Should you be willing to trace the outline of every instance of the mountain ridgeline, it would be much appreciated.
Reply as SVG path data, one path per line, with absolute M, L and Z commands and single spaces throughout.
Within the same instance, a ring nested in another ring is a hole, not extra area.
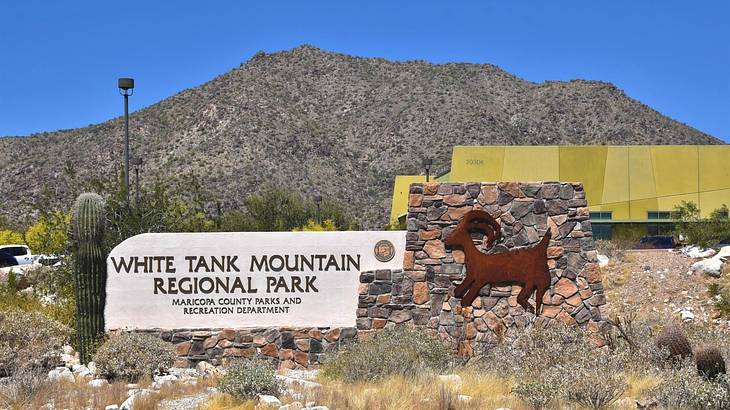
M 270 54 L 259 52 L 244 64 L 196 88 L 189 89 L 130 115 L 131 153 L 144 156 L 143 178 L 173 176 L 193 172 L 224 208 L 240 206 L 244 194 L 267 186 L 292 188 L 308 196 L 317 192 L 342 204 L 355 203 L 364 211 L 355 216 L 365 228 L 376 229 L 387 223 L 394 175 L 421 173 L 422 157 L 432 157 L 436 169 L 447 169 L 454 145 L 668 144 L 722 144 L 721 140 L 666 117 L 630 97 L 610 83 L 583 80 L 534 83 L 520 79 L 492 65 L 453 63 L 436 65 L 421 61 L 398 62 L 375 58 L 363 58 L 323 51 L 308 45 Z M 123 124 L 120 117 L 104 123 L 83 128 L 0 139 L 0 214 L 19 219 L 32 212 L 32 201 L 50 188 L 57 205 L 69 206 L 73 201 L 67 169 L 75 169 L 77 179 L 109 176 L 121 165 Z

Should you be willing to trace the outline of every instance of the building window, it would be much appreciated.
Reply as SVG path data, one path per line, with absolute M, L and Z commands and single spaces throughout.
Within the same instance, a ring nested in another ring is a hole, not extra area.
M 593 234 L 593 238 L 597 240 L 611 240 L 612 236 L 613 226 L 609 223 L 594 223 L 591 228 Z
M 672 219 L 674 215 L 674 213 L 669 211 L 648 211 L 647 219 L 651 220 L 662 219 Z
M 590 219 L 593 220 L 611 220 L 612 218 L 612 212 L 610 211 L 601 211 L 597 212 L 590 212 Z

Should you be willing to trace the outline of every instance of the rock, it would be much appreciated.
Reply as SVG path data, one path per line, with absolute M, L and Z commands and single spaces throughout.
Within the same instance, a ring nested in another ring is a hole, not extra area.
M 105 407 L 105 410 L 119 410 L 119 406 L 117 405 L 109 405 Z
M 196 365 L 196 369 L 199 373 L 204 375 L 207 374 L 216 374 L 218 373 L 218 369 L 207 361 L 201 361 Z
M 448 374 L 450 375 L 439 375 L 438 377 L 439 381 L 445 384 L 448 384 L 455 387 L 457 390 L 461 388 L 462 382 L 462 378 L 458 375 L 452 374 Z
M 680 253 L 690 258 L 697 259 L 703 258 L 707 258 L 711 257 L 716 254 L 715 250 L 710 248 L 708 249 L 702 248 L 695 246 L 687 246 L 680 249 Z
M 122 404 L 119 408 L 119 410 L 132 410 L 134 406 L 134 402 L 139 399 L 155 393 L 152 390 L 144 389 L 142 390 L 138 390 L 127 398 Z
M 566 278 L 561 278 L 555 285 L 554 290 L 555 294 L 568 298 L 574 294 L 578 291 L 578 289 L 574 282 Z
M 267 406 L 281 406 L 282 404 L 278 398 L 274 396 L 268 395 L 263 395 L 259 394 L 258 396 L 258 400 L 260 404 Z
M 95 380 L 90 380 L 88 383 L 88 385 L 94 388 L 97 388 L 105 386 L 109 384 L 109 382 L 105 379 L 93 379 Z
M 472 397 L 467 395 L 458 395 L 457 397 L 457 401 L 461 403 L 469 403 L 472 399 Z
M 164 376 L 155 376 L 152 386 L 153 389 L 158 390 L 167 385 L 173 384 L 174 383 L 178 381 L 178 377 L 174 375 L 166 375 Z
M 701 272 L 713 277 L 720 277 L 724 266 L 730 259 L 730 245 L 725 247 L 721 248 L 719 252 L 710 258 L 699 261 L 693 264 L 691 268 L 692 272 Z
M 59 367 L 55 369 L 48 372 L 48 379 L 52 382 L 57 382 L 61 383 L 66 382 L 73 383 L 75 380 L 73 373 L 66 367 Z
M 279 406 L 279 410 L 300 410 L 304 408 L 304 406 L 301 402 L 297 401 L 294 402 L 280 407 Z
M 687 322 L 694 320 L 695 316 L 693 312 L 687 308 L 685 308 L 680 311 L 680 317 L 682 321 Z
M 315 406 L 310 408 L 312 410 L 328 410 L 330 409 L 326 406 Z
M 599 267 L 603 267 L 607 266 L 609 262 L 609 258 L 605 255 L 598 254 L 600 255 L 597 256 L 598 260 Z
M 658 402 L 655 398 L 651 397 L 647 397 L 649 398 L 643 398 L 639 400 L 636 401 L 637 410 L 638 409 L 653 409 L 658 407 Z
M 92 374 L 97 374 L 97 370 L 95 362 L 92 361 L 87 364 L 88 369 L 90 370 Z

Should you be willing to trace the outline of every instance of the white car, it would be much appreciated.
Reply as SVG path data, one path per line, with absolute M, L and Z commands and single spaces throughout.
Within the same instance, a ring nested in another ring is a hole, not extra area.
M 7 273 L 14 269 L 17 272 L 22 272 L 29 268 L 38 266 L 39 264 L 35 262 L 35 258 L 32 254 L 29 248 L 25 245 L 0 245 L 0 273 Z

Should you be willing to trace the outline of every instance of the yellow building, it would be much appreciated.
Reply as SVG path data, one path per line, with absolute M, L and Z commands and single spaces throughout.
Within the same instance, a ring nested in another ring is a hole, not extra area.
M 683 201 L 692 202 L 698 205 L 704 217 L 724 204 L 730 205 L 730 145 L 633 146 L 458 146 L 453 149 L 450 172 L 438 180 L 448 182 L 511 181 L 572 181 L 583 182 L 596 236 L 611 237 L 613 228 L 625 224 L 624 228 L 643 229 L 643 234 L 660 234 L 668 227 L 674 207 Z M 407 213 L 408 186 L 413 182 L 424 182 L 424 176 L 397 176 L 395 181 L 391 219 L 398 219 Z

